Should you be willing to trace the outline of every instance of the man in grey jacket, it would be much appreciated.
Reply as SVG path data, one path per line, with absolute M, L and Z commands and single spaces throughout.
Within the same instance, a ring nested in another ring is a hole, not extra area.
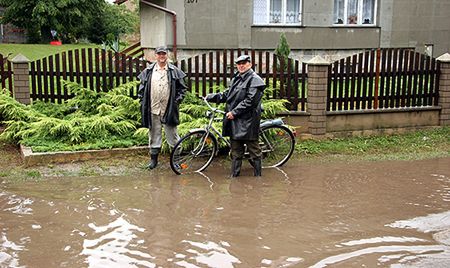
M 184 81 L 185 73 L 175 66 L 168 62 L 168 49 L 163 46 L 155 49 L 156 62 L 147 67 L 137 78 L 141 81 L 138 93 L 141 103 L 141 109 L 142 123 L 143 127 L 149 128 L 149 144 L 151 160 L 147 168 L 154 169 L 158 163 L 158 156 L 160 152 L 162 143 L 162 128 L 163 126 L 169 147 L 174 147 L 179 138 L 177 131 L 177 126 L 179 123 L 179 106 L 185 94 L 187 87 Z
M 225 91 L 221 93 L 212 93 L 207 95 L 207 100 L 212 102 L 221 103 L 225 102 L 226 106 L 225 110 L 226 114 L 223 120 L 223 136 L 230 136 L 231 144 L 231 154 L 232 160 L 231 177 L 235 177 L 239 176 L 246 145 L 250 156 L 250 162 L 254 168 L 254 176 L 261 176 L 261 159 L 262 155 L 258 140 L 259 132 L 259 128 L 262 110 L 261 105 L 265 84 L 261 77 L 251 69 L 252 65 L 250 56 L 246 55 L 242 55 L 235 60 L 238 71 L 231 82 L 231 86 Z

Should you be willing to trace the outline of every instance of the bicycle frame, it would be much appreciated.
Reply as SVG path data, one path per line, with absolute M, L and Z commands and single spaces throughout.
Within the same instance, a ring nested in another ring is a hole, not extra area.
M 221 120 L 223 119 L 215 116 L 216 113 L 225 114 L 225 112 L 217 108 L 212 107 L 206 99 L 205 97 L 202 97 L 202 99 L 206 104 L 210 110 L 207 113 L 207 117 L 209 117 L 209 121 L 207 125 L 203 128 L 199 128 L 190 130 L 190 132 L 193 132 L 199 130 L 206 130 L 205 141 L 207 136 L 212 133 L 214 136 L 225 142 L 225 144 L 229 147 L 231 147 L 230 142 L 223 136 L 221 132 L 216 129 L 213 125 L 214 120 Z
M 177 174 L 181 174 L 185 171 L 201 171 L 208 167 L 212 160 L 219 153 L 219 142 L 222 140 L 226 147 L 231 148 L 231 143 L 228 137 L 224 137 L 221 131 L 214 126 L 214 121 L 224 120 L 216 114 L 226 115 L 225 111 L 212 107 L 203 96 L 203 100 L 209 109 L 206 114 L 208 120 L 206 125 L 202 128 L 191 129 L 189 133 L 182 137 L 175 147 L 171 154 L 171 168 Z M 267 160 L 265 167 L 277 167 L 283 165 L 289 159 L 293 152 L 295 143 L 294 134 L 284 123 L 282 118 L 271 120 L 263 120 L 260 124 L 259 142 L 263 159 Z M 245 149 L 245 156 L 249 157 L 249 152 Z M 193 159 L 199 159 L 198 163 Z
M 207 136 L 211 133 L 217 137 L 221 140 L 225 142 L 225 143 L 230 149 L 231 145 L 229 141 L 229 140 L 224 137 L 213 125 L 214 120 L 222 120 L 222 118 L 219 118 L 215 116 L 216 113 L 225 114 L 225 111 L 223 111 L 217 108 L 211 106 L 204 96 L 202 99 L 206 104 L 210 110 L 206 113 L 209 118 L 209 122 L 205 127 L 204 129 L 200 128 L 194 129 L 189 132 L 192 132 L 198 130 L 206 130 L 205 141 Z M 265 120 L 261 122 L 260 126 L 260 130 L 264 127 L 274 125 L 283 125 L 284 123 L 282 119 L 280 118 L 276 118 L 278 119 L 269 120 Z M 262 136 L 264 143 L 268 145 L 271 151 L 272 150 L 273 150 L 272 146 L 270 142 L 268 142 L 267 137 L 263 136 Z

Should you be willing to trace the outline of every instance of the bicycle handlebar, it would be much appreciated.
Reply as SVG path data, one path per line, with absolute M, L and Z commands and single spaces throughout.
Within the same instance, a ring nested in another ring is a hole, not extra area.
M 204 102 L 205 102 L 209 109 L 213 112 L 224 114 L 226 114 L 226 112 L 214 107 L 212 107 L 206 99 L 206 97 L 201 97 Z

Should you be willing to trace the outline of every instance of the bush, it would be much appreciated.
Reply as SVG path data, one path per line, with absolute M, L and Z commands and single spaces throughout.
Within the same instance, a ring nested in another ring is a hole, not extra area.
M 98 92 L 85 88 L 74 82 L 64 81 L 64 85 L 74 97 L 61 104 L 38 101 L 31 105 L 27 106 L 16 101 L 6 92 L 0 93 L 0 118 L 3 118 L 6 127 L 0 138 L 29 146 L 36 152 L 53 151 L 68 151 L 122 147 L 128 147 L 148 144 L 148 129 L 140 127 L 141 117 L 139 100 L 129 97 L 129 92 L 140 82 L 133 82 L 122 85 L 107 92 Z M 204 115 L 208 109 L 200 98 L 189 92 L 180 107 L 180 117 L 181 123 L 178 128 L 180 136 L 185 135 L 190 129 L 202 127 L 207 123 Z M 287 101 L 283 100 L 269 100 L 264 97 L 263 102 L 264 109 L 263 118 L 272 118 L 279 112 L 286 110 L 285 105 Z M 168 145 L 164 144 L 162 150 L 168 153 Z M 216 128 L 221 130 L 221 122 L 217 122 Z M 268 92 L 274 91 L 272 87 L 268 87 Z

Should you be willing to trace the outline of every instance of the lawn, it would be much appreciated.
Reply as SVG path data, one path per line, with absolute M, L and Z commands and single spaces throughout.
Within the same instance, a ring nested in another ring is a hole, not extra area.
M 64 51 L 83 48 L 87 48 L 92 47 L 90 48 L 100 47 L 99 45 L 93 44 L 64 44 L 60 46 L 55 46 L 47 44 L 0 44 L 0 53 L 6 57 L 9 53 L 13 53 L 8 57 L 11 59 L 20 53 L 25 56 L 31 61 L 32 61 L 51 55 Z

